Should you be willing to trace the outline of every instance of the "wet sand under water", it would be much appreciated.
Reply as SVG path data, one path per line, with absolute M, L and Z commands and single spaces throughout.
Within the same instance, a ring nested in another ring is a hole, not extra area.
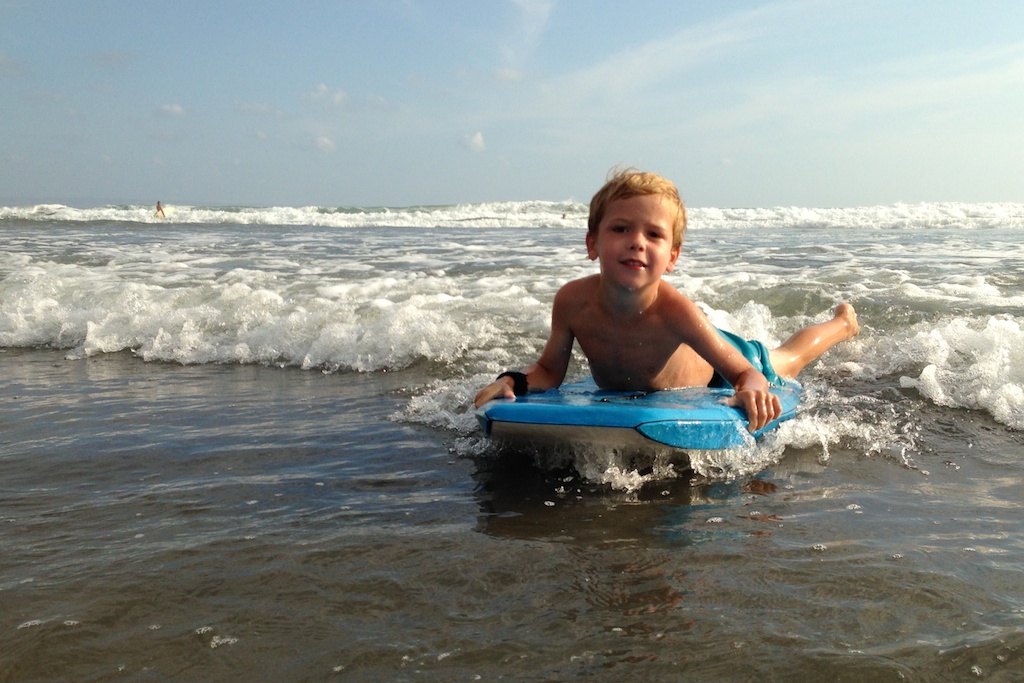
M 1024 678 L 1024 478 L 1022 438 L 981 414 L 921 404 L 919 449 L 911 463 L 833 444 L 825 461 L 821 450 L 788 451 L 778 466 L 732 482 L 669 481 L 630 495 L 537 468 L 513 454 L 454 455 L 451 434 L 390 419 L 428 379 L 414 373 L 333 374 L 258 366 L 145 364 L 127 353 L 66 361 L 62 352 L 8 350 L 0 357 L 0 680 L 273 681 L 551 680 L 581 677 L 597 680 L 1012 680 Z

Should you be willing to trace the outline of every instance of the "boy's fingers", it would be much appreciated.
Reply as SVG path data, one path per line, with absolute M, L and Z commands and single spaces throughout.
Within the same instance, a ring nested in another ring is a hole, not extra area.
M 745 391 L 735 394 L 728 399 L 725 404 L 743 408 L 748 418 L 748 431 L 755 432 L 763 428 L 781 415 L 781 403 L 777 396 L 768 392 L 762 394 L 750 391 Z
M 478 408 L 489 401 L 498 398 L 515 398 L 514 390 L 504 381 L 498 380 L 489 385 L 480 391 L 476 396 L 474 402 L 474 406 Z

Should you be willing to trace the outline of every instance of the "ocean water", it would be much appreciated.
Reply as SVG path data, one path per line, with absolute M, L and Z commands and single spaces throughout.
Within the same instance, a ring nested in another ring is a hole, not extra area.
M 596 272 L 583 247 L 587 207 L 575 202 L 517 202 L 439 207 L 169 207 L 167 220 L 154 219 L 151 206 L 0 208 L 0 681 L 161 681 L 758 680 L 1024 680 L 1024 247 L 1024 205 L 944 203 L 854 208 L 692 209 L 682 258 L 669 280 L 702 305 L 717 325 L 774 344 L 848 300 L 858 309 L 863 334 L 829 352 L 800 376 L 807 394 L 799 415 L 755 448 L 694 454 L 652 471 L 615 452 L 524 450 L 491 443 L 480 436 L 469 404 L 477 389 L 501 371 L 531 362 L 544 344 L 553 294 L 567 280 Z M 579 355 L 569 374 L 586 375 Z

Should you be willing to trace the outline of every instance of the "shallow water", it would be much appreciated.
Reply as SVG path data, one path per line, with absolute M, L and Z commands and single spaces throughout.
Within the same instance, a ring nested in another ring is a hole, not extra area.
M 925 406 L 916 467 L 835 445 L 826 464 L 819 449 L 789 450 L 778 464 L 756 475 L 721 482 L 669 481 L 630 494 L 536 467 L 518 452 L 466 457 L 452 453 L 449 434 L 385 418 L 403 403 L 404 374 L 333 374 L 258 366 L 181 366 L 143 362 L 124 354 L 66 361 L 60 352 L 7 350 L 0 358 L 4 378 L 0 545 L 0 672 L 5 680 L 544 680 L 586 677 L 598 680 L 931 680 L 1012 680 L 1024 670 L 1024 603 L 1021 438 L 980 413 L 955 421 Z

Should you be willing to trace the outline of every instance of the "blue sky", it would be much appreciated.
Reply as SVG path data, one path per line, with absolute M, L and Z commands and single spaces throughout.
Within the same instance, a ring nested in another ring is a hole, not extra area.
M 521 0 L 357 0 L 284 2 L 199 0 L 0 0 L 0 203 L 59 202 L 82 206 L 112 202 L 229 205 L 404 205 L 538 199 L 587 201 L 614 165 L 632 165 L 673 178 L 690 206 L 851 206 L 929 201 L 1024 201 L 1024 4 L 1018 0 L 848 0 L 689 1 Z

